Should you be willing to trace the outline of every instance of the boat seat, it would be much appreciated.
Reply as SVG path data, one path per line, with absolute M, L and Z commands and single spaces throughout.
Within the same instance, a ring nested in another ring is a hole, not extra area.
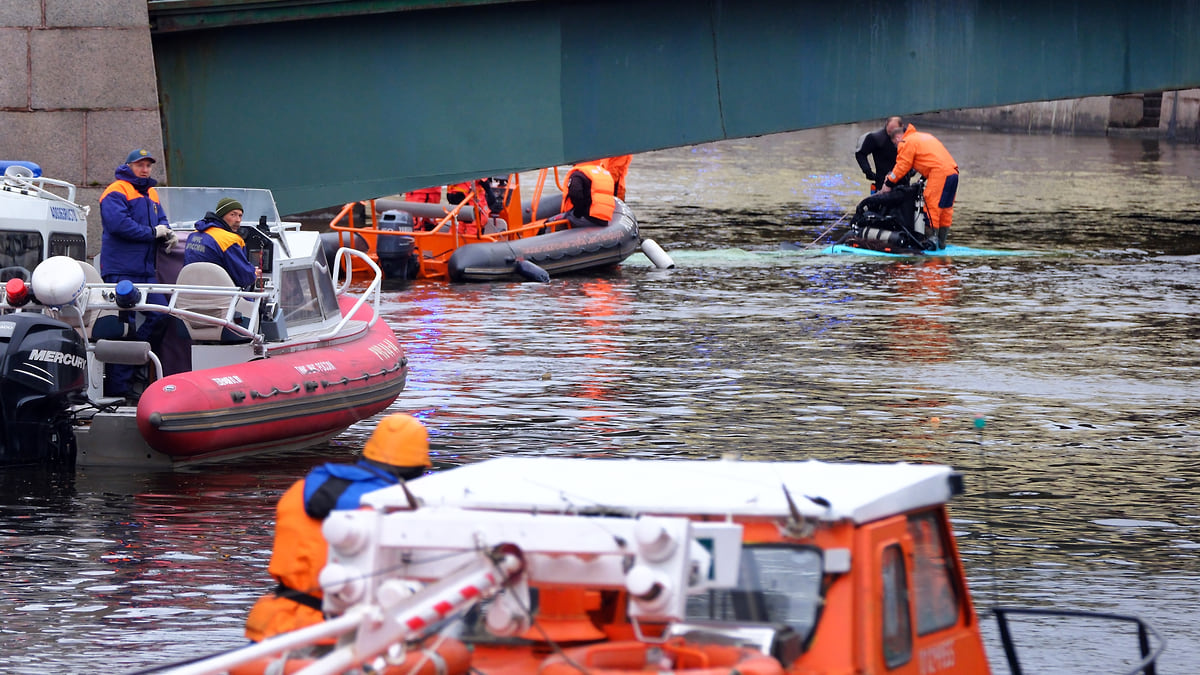
M 179 272 L 176 284 L 187 286 L 202 286 L 237 289 L 227 271 L 217 264 L 206 262 L 197 262 L 184 265 Z M 182 309 L 223 320 L 228 314 L 231 296 L 191 293 L 181 290 L 177 292 L 176 307 Z M 250 341 L 247 337 L 238 334 L 219 324 L 210 323 L 199 320 L 180 317 L 182 323 L 193 342 L 202 342 L 228 344 Z M 237 308 L 244 313 L 254 310 L 256 303 L 239 299 Z
M 93 342 L 100 339 L 121 339 L 125 337 L 128 324 L 122 320 L 117 310 L 90 308 L 103 301 L 102 290 L 95 288 L 90 288 L 81 313 L 80 308 L 73 305 L 64 306 L 60 310 L 60 317 L 79 331 L 84 339 Z M 84 273 L 86 284 L 103 284 L 102 276 L 93 265 L 83 261 L 77 261 Z

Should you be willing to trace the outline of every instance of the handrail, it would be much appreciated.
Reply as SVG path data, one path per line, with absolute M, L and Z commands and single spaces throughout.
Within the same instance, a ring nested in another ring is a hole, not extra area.
M 25 167 L 15 166 L 10 166 L 2 176 L 5 181 L 17 187 L 22 187 L 36 192 L 38 196 L 50 200 L 57 200 L 74 206 L 83 210 L 85 214 L 90 213 L 90 206 L 85 206 L 75 203 L 76 186 L 70 182 L 43 177 L 24 176 L 13 169 L 21 169 Z M 46 184 L 66 188 L 69 195 L 65 198 L 46 189 L 45 189 Z
M 116 284 L 102 283 L 88 283 L 87 288 L 101 291 L 99 302 L 89 297 L 83 311 L 106 310 L 162 313 L 191 319 L 197 322 L 221 326 L 249 339 L 261 341 L 261 337 L 257 332 L 258 312 L 252 314 L 250 327 L 246 327 L 233 321 L 239 299 L 250 301 L 257 307 L 262 299 L 270 298 L 271 293 L 264 291 L 246 291 L 234 288 L 214 286 L 170 285 L 157 283 L 135 284 L 145 298 L 152 294 L 168 296 L 167 304 L 163 305 L 141 301 L 131 307 L 121 307 L 116 304 L 114 296 Z M 178 307 L 178 293 L 194 295 L 204 295 L 230 298 L 224 319 Z M 0 309 L 17 309 L 2 300 Z
M 374 273 L 374 278 L 366 290 L 358 298 L 350 311 L 344 313 L 341 319 L 335 327 L 314 339 L 322 339 L 333 336 L 340 332 L 365 303 L 369 296 L 373 296 L 373 315 L 367 326 L 373 326 L 379 318 L 380 291 L 383 274 L 377 264 L 366 254 L 355 249 L 343 247 L 338 249 L 331 272 L 335 274 L 342 269 L 345 255 L 351 255 L 361 258 Z M 353 265 L 351 261 L 345 260 L 346 275 L 342 283 L 336 290 L 336 294 L 340 296 L 346 293 L 352 281 L 353 275 Z
M 530 211 L 531 223 L 537 220 L 538 209 L 548 173 L 548 168 L 539 169 L 538 177 L 531 200 L 531 213 Z
M 1132 670 L 1127 671 L 1126 675 L 1135 675 L 1139 673 L 1146 675 L 1156 675 L 1156 660 L 1166 648 L 1166 641 L 1153 627 L 1139 617 L 1090 611 L 1064 610 L 1040 608 L 992 607 L 991 611 L 996 615 L 1003 647 L 1012 675 L 1023 675 L 1016 652 L 1016 648 L 1009 629 L 1007 615 L 1017 614 L 1054 617 L 1093 618 L 1107 621 L 1135 623 L 1137 627 L 1139 647 L 1142 659 Z M 1157 648 L 1152 651 L 1150 647 L 1149 635 L 1153 634 L 1157 642 Z

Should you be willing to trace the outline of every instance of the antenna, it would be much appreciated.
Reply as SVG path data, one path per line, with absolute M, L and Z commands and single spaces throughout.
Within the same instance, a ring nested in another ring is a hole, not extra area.
M 991 565 L 992 581 L 992 603 L 995 607 L 998 603 L 998 590 L 999 584 L 997 575 L 996 546 L 998 540 L 993 529 L 993 524 L 990 518 L 990 487 L 989 472 L 987 462 L 987 452 L 984 444 L 983 431 L 986 426 L 986 419 L 982 414 L 974 417 L 974 425 L 978 432 L 978 442 L 981 452 L 984 498 L 984 518 L 991 541 L 989 548 L 989 556 Z
M 808 522 L 800 512 L 786 485 L 781 484 L 788 505 L 789 513 L 789 518 L 785 530 L 788 535 L 797 538 L 805 538 L 811 535 L 815 528 L 812 524 Z

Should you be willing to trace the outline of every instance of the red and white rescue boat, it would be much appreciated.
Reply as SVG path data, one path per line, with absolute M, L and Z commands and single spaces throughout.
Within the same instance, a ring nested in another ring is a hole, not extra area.
M 255 289 L 238 289 L 222 267 L 208 263 L 183 264 L 182 244 L 158 254 L 159 284 L 104 284 L 94 266 L 75 257 L 30 253 L 32 273 L 18 273 L 7 283 L 0 307 L 0 382 L 0 464 L 168 466 L 269 451 L 292 450 L 324 442 L 356 423 L 388 408 L 405 386 L 408 365 L 404 350 L 378 312 L 382 273 L 362 252 L 341 249 L 332 262 L 345 272 L 333 275 L 318 233 L 302 231 L 298 223 L 282 223 L 269 190 L 233 188 L 163 188 L 157 191 L 180 243 L 185 240 L 195 224 L 225 196 L 242 203 L 245 223 L 239 230 L 251 260 L 262 272 Z M 136 399 L 104 396 L 105 367 L 115 364 L 146 370 L 148 383 Z M 137 324 L 149 314 L 160 314 L 166 330 L 155 349 L 134 337 Z M 5 179 L 25 187 L 25 199 L 64 203 L 20 174 Z M 357 286 L 350 262 L 356 258 L 372 278 Z M 30 221 L 33 232 L 51 224 Z

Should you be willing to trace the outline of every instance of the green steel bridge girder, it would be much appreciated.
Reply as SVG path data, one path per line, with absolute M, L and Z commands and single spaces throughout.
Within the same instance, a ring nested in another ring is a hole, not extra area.
M 178 185 L 234 185 L 272 188 L 283 212 L 295 212 L 433 185 L 616 155 L 929 111 L 1200 86 L 1200 2 L 961 0 L 906 2 L 875 0 L 530 0 L 522 2 L 438 2 L 410 0 L 149 0 L 170 181 Z

